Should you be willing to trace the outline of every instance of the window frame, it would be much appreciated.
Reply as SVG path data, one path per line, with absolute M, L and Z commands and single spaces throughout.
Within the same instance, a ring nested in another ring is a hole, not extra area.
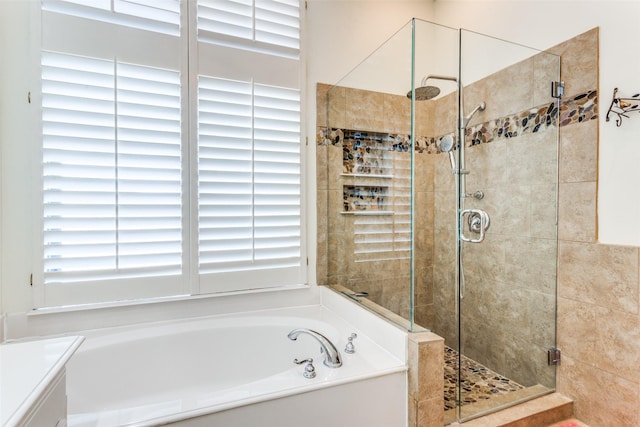
M 198 117 L 197 78 L 198 54 L 189 56 L 187 52 L 199 52 L 195 23 L 197 18 L 195 1 L 180 0 L 181 22 L 180 48 L 182 108 L 183 198 L 183 238 L 182 267 L 183 273 L 179 276 L 137 278 L 133 281 L 128 279 L 115 279 L 57 285 L 55 290 L 44 284 L 43 196 L 42 159 L 42 114 L 40 108 L 34 108 L 32 119 L 37 161 L 35 165 L 34 219 L 35 224 L 34 267 L 32 277 L 34 309 L 84 305 L 111 305 L 141 303 L 157 298 L 182 298 L 199 297 L 203 295 L 230 292 L 251 292 L 257 289 L 286 288 L 290 286 L 279 283 L 276 276 L 267 286 L 257 285 L 247 278 L 246 287 L 220 286 L 219 281 L 229 280 L 222 276 L 218 280 L 218 284 L 202 279 L 198 271 L 198 216 L 197 124 Z M 307 250 L 307 224 L 306 129 L 305 123 L 306 89 L 304 49 L 304 1 L 300 1 L 300 53 L 298 68 L 298 87 L 300 94 L 300 206 L 300 260 L 297 285 L 308 285 Z M 39 91 L 33 93 L 31 103 L 42 105 L 41 87 L 42 89 L 40 53 L 43 49 L 41 19 L 43 11 L 38 1 L 32 8 L 32 58 L 33 64 L 32 81 Z M 184 36 L 185 28 L 191 35 Z

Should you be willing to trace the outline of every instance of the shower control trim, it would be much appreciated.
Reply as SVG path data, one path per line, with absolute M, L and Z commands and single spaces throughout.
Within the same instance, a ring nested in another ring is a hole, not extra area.
M 460 211 L 459 219 L 461 224 L 463 224 L 466 216 L 470 231 L 480 235 L 476 238 L 465 236 L 463 227 L 460 225 L 460 240 L 471 243 L 479 243 L 484 242 L 486 231 L 489 227 L 490 223 L 489 215 L 484 210 L 478 209 L 466 209 Z

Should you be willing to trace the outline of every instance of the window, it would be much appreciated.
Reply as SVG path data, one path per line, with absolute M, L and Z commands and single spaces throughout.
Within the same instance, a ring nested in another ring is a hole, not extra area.
M 299 4 L 297 0 L 202 0 L 182 4 L 177 0 L 42 1 L 42 133 L 43 255 L 37 307 L 250 289 L 303 283 L 300 116 Z M 190 26 L 188 7 L 197 17 Z

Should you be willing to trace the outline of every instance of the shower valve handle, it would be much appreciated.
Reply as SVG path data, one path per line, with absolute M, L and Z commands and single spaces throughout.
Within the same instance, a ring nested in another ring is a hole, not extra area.
M 486 211 L 479 209 L 466 209 L 460 211 L 459 219 L 460 227 L 459 232 L 460 236 L 459 236 L 462 241 L 473 243 L 480 243 L 484 241 L 486 231 L 489 226 L 490 222 L 489 216 Z M 479 237 L 474 239 L 470 237 L 465 236 L 462 225 L 464 222 L 465 215 L 469 215 L 469 219 L 474 220 L 469 222 L 471 230 L 479 232 Z

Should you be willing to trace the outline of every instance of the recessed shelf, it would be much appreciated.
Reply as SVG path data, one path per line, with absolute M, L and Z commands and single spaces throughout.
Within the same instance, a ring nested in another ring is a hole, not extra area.
M 392 179 L 394 175 L 382 175 L 362 174 L 355 174 L 343 173 L 339 175 L 344 177 L 363 178 L 371 178 Z
M 346 215 L 363 216 L 387 216 L 394 215 L 394 211 L 375 211 L 364 210 L 360 211 L 343 211 L 339 213 Z

